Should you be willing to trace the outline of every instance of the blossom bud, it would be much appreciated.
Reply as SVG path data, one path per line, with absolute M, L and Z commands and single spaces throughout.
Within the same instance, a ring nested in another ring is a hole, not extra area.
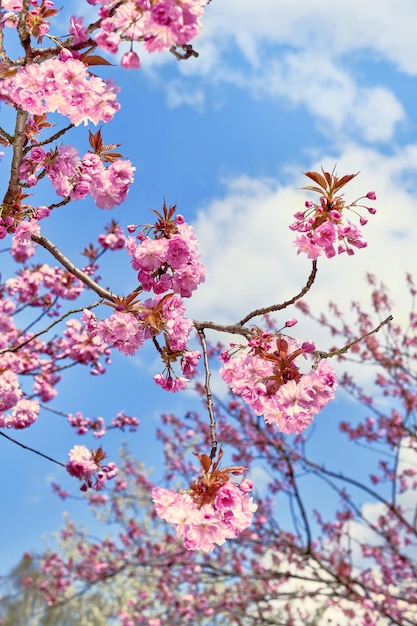
M 253 489 L 253 482 L 249 479 L 244 479 L 239 485 L 240 492 L 247 493 Z
M 376 200 L 376 195 L 374 191 L 369 191 L 366 195 L 367 198 L 371 200 Z
M 285 324 L 285 327 L 289 328 L 293 326 L 299 322 L 294 318 L 290 318 L 292 319 L 287 320 Z
M 130 52 L 125 53 L 122 58 L 121 61 L 121 66 L 126 69 L 136 69 L 140 68 L 140 60 L 138 55 L 133 51 L 128 51 Z
M 310 341 L 307 341 L 303 343 L 301 347 L 305 353 L 312 353 L 316 350 L 314 342 Z

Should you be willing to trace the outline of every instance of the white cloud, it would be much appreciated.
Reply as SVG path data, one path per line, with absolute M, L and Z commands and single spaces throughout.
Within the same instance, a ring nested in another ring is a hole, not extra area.
M 375 62 L 378 69 L 384 62 L 399 72 L 417 75 L 417 58 L 414 52 L 414 22 L 417 18 L 417 6 L 414 0 L 370 0 L 366 3 L 356 0 L 346 4 L 317 0 L 307 3 L 297 3 L 292 0 L 258 0 L 255 8 L 251 0 L 241 0 L 237 6 L 235 0 L 224 0 L 206 6 L 202 32 L 193 44 L 200 54 L 199 58 L 180 63 L 176 75 L 181 74 L 183 79 L 164 77 L 161 81 L 166 91 L 170 106 L 185 104 L 201 108 L 203 99 L 216 100 L 212 95 L 218 85 L 232 85 L 249 92 L 255 98 L 267 96 L 293 106 L 304 106 L 317 121 L 321 131 L 339 141 L 353 135 L 368 142 L 390 141 L 398 123 L 406 118 L 403 106 L 389 84 L 389 79 L 378 71 L 378 80 L 363 68 L 361 61 Z M 154 56 L 143 64 L 153 74 L 155 62 L 159 65 L 168 61 L 167 55 Z
M 284 301 L 295 295 L 305 283 L 312 264 L 303 256 L 297 256 L 292 244 L 295 235 L 288 228 L 294 212 L 303 208 L 306 192 L 297 189 L 308 181 L 302 177 L 301 166 L 297 174 L 289 170 L 286 186 L 270 179 L 254 179 L 243 176 L 227 181 L 224 197 L 213 200 L 199 212 L 195 227 L 200 243 L 203 259 L 209 270 L 207 279 L 190 301 L 189 313 L 196 318 L 227 323 L 237 321 L 253 309 Z M 417 184 L 409 175 L 417 173 L 410 165 L 417 162 L 417 145 L 411 145 L 391 155 L 382 155 L 372 149 L 364 150 L 353 144 L 346 147 L 343 153 L 324 158 L 323 166 L 330 171 L 336 162 L 339 175 L 361 171 L 360 175 L 346 187 L 345 198 L 353 200 L 371 190 L 376 190 L 378 200 L 374 204 L 379 212 L 374 216 L 369 216 L 369 222 L 364 229 L 364 235 L 369 243 L 368 248 L 357 251 L 354 257 L 341 255 L 332 259 L 319 259 L 318 277 L 306 299 L 317 313 L 325 309 L 329 300 L 335 301 L 351 320 L 350 301 L 369 302 L 369 288 L 364 279 L 366 272 L 374 273 L 390 288 L 395 304 L 394 315 L 399 322 L 406 320 L 409 304 L 404 278 L 405 272 L 414 270 L 411 261 L 415 256 L 417 232 L 417 213 L 415 209 L 415 195 Z M 279 314 L 279 320 L 283 322 L 294 315 L 294 310 L 289 309 Z M 320 169 L 320 162 L 315 162 L 308 169 Z
M 264 55 L 265 46 L 273 44 L 288 45 L 295 49 L 303 49 L 326 54 L 328 58 L 345 55 L 360 50 L 369 55 L 389 61 L 402 71 L 417 74 L 417 61 L 414 51 L 415 30 L 414 25 L 417 18 L 417 6 L 414 0 L 353 0 L 349 3 L 329 2 L 325 0 L 311 0 L 307 3 L 298 3 L 291 0 L 258 0 L 255 7 L 251 0 L 240 0 L 238 8 L 234 0 L 222 0 L 206 7 L 202 33 L 197 42 L 202 44 L 206 38 L 217 42 L 217 47 L 224 51 L 233 41 L 245 56 L 254 65 L 258 64 Z

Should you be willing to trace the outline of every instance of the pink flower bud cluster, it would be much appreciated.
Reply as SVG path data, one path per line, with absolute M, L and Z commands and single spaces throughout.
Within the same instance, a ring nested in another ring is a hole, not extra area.
M 90 74 L 87 67 L 81 60 L 70 57 L 65 60 L 61 60 L 56 58 L 48 59 L 41 63 L 32 63 L 18 69 L 13 76 L 3 81 L 2 90 L 12 102 L 32 114 L 40 115 L 50 112 L 57 112 L 69 118 L 72 124 L 77 125 L 91 121 L 95 124 L 110 121 L 120 108 L 116 98 L 119 88 L 110 81 L 104 81 L 98 77 Z
M 83 445 L 76 445 L 69 451 L 69 460 L 66 465 L 66 469 L 70 475 L 75 477 L 82 481 L 81 491 L 86 491 L 89 487 L 98 490 L 103 489 L 106 485 L 107 480 L 113 479 L 117 474 L 117 467 L 111 462 L 104 466 L 100 462 L 105 458 L 100 448 L 95 454 L 94 451 L 90 451 Z
M 175 0 L 159 0 L 151 2 L 150 0 L 134 0 L 118 3 L 117 8 L 112 7 L 104 0 L 90 0 L 91 4 L 102 5 L 99 12 L 101 18 L 101 28 L 94 38 L 99 47 L 113 54 L 117 53 L 121 40 L 143 41 L 146 49 L 150 52 L 161 52 L 167 50 L 176 45 L 185 45 L 198 35 L 201 28 L 200 20 L 206 0 L 183 0 L 179 3 Z M 127 52 L 122 59 L 122 66 L 127 67 L 139 67 L 139 59 L 135 53 Z M 84 36 L 81 29 L 82 25 L 78 18 L 72 18 L 72 33 L 79 39 Z
M 31 239 L 32 234 L 40 234 L 40 227 L 38 222 L 35 218 L 27 221 L 23 220 L 15 227 L 13 237 L 10 253 L 16 262 L 23 263 L 34 254 L 37 243 L 36 245 Z
M 154 377 L 155 382 L 165 390 L 175 392 L 183 389 L 193 375 L 201 355 L 199 351 L 187 349 L 187 345 L 193 326 L 192 320 L 186 317 L 183 298 L 190 297 L 192 293 L 205 278 L 206 269 L 200 262 L 197 239 L 191 226 L 187 225 L 182 216 L 178 215 L 173 219 L 175 207 L 168 208 L 164 203 L 163 215 L 158 213 L 159 219 L 153 228 L 156 238 L 147 237 L 142 231 L 135 238 L 131 237 L 126 240 L 127 251 L 132 258 L 132 267 L 138 271 L 138 278 L 141 284 L 140 292 L 152 291 L 157 295 L 142 302 L 138 302 L 136 296 L 118 299 L 114 306 L 115 310 L 109 318 L 99 321 L 92 311 L 84 311 L 82 319 L 87 331 L 96 341 L 118 349 L 123 353 L 133 355 L 147 339 L 155 340 L 158 335 L 162 335 L 166 346 L 161 349 L 161 355 L 166 369 Z M 173 375 L 172 364 L 179 360 L 182 376 Z M 128 232 L 134 232 L 137 228 L 129 225 Z
M 100 438 L 106 434 L 107 430 L 103 418 L 99 417 L 92 419 L 84 416 L 81 412 L 78 412 L 74 415 L 68 413 L 68 422 L 75 430 L 77 434 L 82 435 L 92 432 L 95 438 Z M 111 428 L 117 428 L 123 431 L 127 426 L 131 432 L 136 432 L 140 422 L 138 418 L 126 415 L 124 412 L 119 412 L 111 421 Z
M 69 424 L 74 428 L 77 434 L 82 435 L 92 431 L 94 438 L 100 438 L 106 434 L 106 428 L 104 423 L 104 419 L 100 417 L 94 419 L 88 418 L 83 416 L 81 412 L 77 412 L 75 415 L 69 414 L 68 419 Z
M 375 214 L 376 210 L 371 207 L 365 207 L 356 203 L 346 206 L 341 196 L 331 199 L 324 194 L 320 199 L 320 204 L 316 204 L 310 201 L 305 201 L 306 210 L 295 213 L 296 222 L 290 225 L 290 229 L 301 233 L 292 244 L 297 248 L 297 254 L 304 253 L 311 259 L 316 259 L 324 253 L 328 259 L 338 254 L 346 252 L 349 256 L 354 254 L 354 248 L 360 249 L 366 247 L 367 243 L 363 238 L 360 228 L 345 217 L 345 210 L 360 206 L 365 209 L 371 214 Z M 376 197 L 374 192 L 370 192 L 364 197 L 375 201 Z M 360 216 L 360 225 L 364 226 L 367 222 L 366 217 Z
M 16 28 L 19 20 L 18 12 L 23 10 L 23 0 L 2 0 L 0 8 L 5 11 L 1 16 L 2 25 L 4 25 L 10 28 Z M 39 43 L 45 34 L 49 32 L 49 23 L 47 20 L 40 18 L 39 11 L 38 0 L 32 0 L 29 4 L 29 6 L 25 6 L 29 16 L 33 16 L 34 19 L 37 20 L 36 33 Z M 42 0 L 42 4 L 45 9 L 53 7 L 54 3 L 50 0 Z
M 66 329 L 63 334 L 64 336 L 57 342 L 57 346 L 62 354 L 62 358 L 69 358 L 79 363 L 92 366 L 91 373 L 96 375 L 105 373 L 105 369 L 99 360 L 103 355 L 108 363 L 110 351 L 108 347 L 99 341 L 95 341 L 91 335 L 84 328 L 81 322 L 76 319 L 72 319 L 67 322 Z
M 133 416 L 128 416 L 122 411 L 117 413 L 116 417 L 111 420 L 112 427 L 118 428 L 123 431 L 128 427 L 130 432 L 136 432 L 138 427 L 140 423 L 139 419 Z
M 122 227 L 118 225 L 113 221 L 110 225 L 106 226 L 106 232 L 100 235 L 97 239 L 98 242 L 103 249 L 115 250 L 124 248 L 126 240 Z
M 135 239 L 131 237 L 126 242 L 127 251 L 132 258 L 131 262 L 133 269 L 138 270 L 138 279 L 141 283 L 145 291 L 153 291 L 157 294 L 165 293 L 171 290 L 183 297 L 190 297 L 199 284 L 205 281 L 206 267 L 200 263 L 197 238 L 191 226 L 186 223 L 181 215 L 177 215 L 175 219 L 175 225 L 173 233 L 152 239 L 148 236 L 144 236 L 142 232 Z
M 168 489 L 155 487 L 152 491 L 152 497 L 158 517 L 176 526 L 176 534 L 183 539 L 184 545 L 187 550 L 201 550 L 205 552 L 212 551 L 216 545 L 221 545 L 228 539 L 234 538 L 251 524 L 253 513 L 258 507 L 247 494 L 252 488 L 251 481 L 244 480 L 239 487 L 230 481 L 228 481 L 222 485 L 212 503 L 199 506 L 187 492 L 178 492 Z
M 83 289 L 83 285 L 80 280 L 67 271 L 57 267 L 51 267 L 46 264 L 43 264 L 31 270 L 27 268 L 23 269 L 15 278 L 11 278 L 6 281 L 6 292 L 11 295 L 20 303 L 30 303 L 31 306 L 37 306 L 44 307 L 50 305 L 53 299 L 57 297 L 67 300 L 75 300 L 81 293 Z M 46 293 L 42 291 L 42 288 L 46 289 Z
M 0 374 L 0 428 L 7 428 L 22 429 L 31 425 L 38 418 L 39 412 L 39 403 L 35 400 L 30 400 L 23 397 L 23 393 L 20 387 L 17 374 L 11 370 L 7 370 Z M 11 413 L 7 413 L 10 409 Z
M 220 370 L 220 374 L 233 392 L 241 396 L 257 415 L 263 415 L 266 423 L 276 425 L 282 433 L 300 433 L 309 426 L 315 416 L 334 396 L 336 381 L 334 370 L 327 361 L 320 361 L 317 367 L 302 375 L 295 362 L 298 357 L 314 351 L 314 345 L 308 342 L 301 345 L 297 340 L 286 337 L 285 339 L 264 333 L 261 337 L 258 336 L 245 347 L 238 347 L 235 355 L 231 358 L 228 352 L 222 353 L 221 358 L 224 363 Z
M 57 194 L 63 197 L 68 197 L 72 200 L 84 199 L 88 194 L 92 196 L 97 206 L 102 209 L 111 209 L 120 204 L 126 199 L 129 188 L 133 181 L 133 173 L 135 169 L 129 160 L 123 159 L 116 160 L 106 167 L 99 155 L 88 152 L 81 158 L 77 150 L 72 146 L 61 145 L 56 149 L 45 152 L 41 146 L 35 146 L 23 160 L 20 169 L 20 178 L 32 186 L 37 184 L 39 175 L 46 172 Z

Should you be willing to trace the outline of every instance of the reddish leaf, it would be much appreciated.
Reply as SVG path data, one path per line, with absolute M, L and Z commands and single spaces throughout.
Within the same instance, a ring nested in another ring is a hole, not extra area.
M 327 188 L 327 183 L 326 179 L 322 175 L 317 172 L 304 172 L 305 175 L 310 178 L 320 186 L 324 190 L 328 189 Z
M 81 54 L 80 59 L 86 66 L 99 65 L 111 66 L 114 65 L 102 57 L 98 55 L 82 55 Z

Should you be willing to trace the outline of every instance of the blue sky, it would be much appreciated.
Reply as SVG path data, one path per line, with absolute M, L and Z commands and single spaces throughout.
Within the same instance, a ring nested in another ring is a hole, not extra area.
M 396 300 L 396 319 L 402 321 L 408 308 L 403 279 L 405 271 L 414 271 L 416 252 L 417 127 L 415 118 L 417 59 L 415 48 L 416 4 L 414 0 L 374 0 L 339 3 L 322 0 L 301 3 L 290 0 L 257 0 L 256 7 L 248 0 L 214 0 L 206 9 L 201 36 L 194 42 L 200 58 L 178 63 L 170 54 L 149 56 L 137 45 L 143 68 L 135 72 L 103 67 L 97 72 L 104 77 L 112 75 L 121 86 L 122 111 L 102 129 L 105 142 L 120 142 L 122 152 L 136 167 L 135 183 L 125 205 L 105 214 L 87 200 L 65 207 L 44 226 L 44 232 L 76 261 L 79 249 L 98 235 L 102 226 L 114 218 L 124 225 L 148 221 L 148 208 L 160 208 L 163 198 L 177 207 L 195 227 L 210 275 L 188 305 L 193 318 L 230 322 L 256 307 L 281 301 L 293 295 L 305 281 L 310 267 L 308 260 L 295 256 L 288 224 L 305 199 L 303 170 L 337 167 L 340 174 L 362 171 L 345 193 L 349 199 L 376 190 L 378 212 L 364 230 L 370 246 L 351 258 L 343 256 L 320 264 L 319 278 L 308 300 L 317 312 L 332 298 L 348 315 L 351 298 L 367 302 L 365 271 L 375 272 L 391 289 Z M 151 466 L 159 464 L 159 447 L 149 445 L 160 411 L 185 411 L 194 401 L 190 392 L 174 398 L 154 387 L 151 378 L 159 366 L 150 349 L 129 360 L 115 353 L 108 376 L 92 378 L 86 370 L 71 371 L 59 387 L 59 395 L 52 404 L 57 409 L 110 419 L 121 409 L 142 419 L 138 432 L 129 438 L 131 449 Z M 1 439 L 0 474 L 3 514 L 0 518 L 0 573 L 17 561 L 23 550 L 40 549 L 42 535 L 57 529 L 67 508 L 79 520 L 88 520 L 85 502 L 61 502 L 50 493 L 50 480 L 64 483 L 77 496 L 78 485 L 52 464 Z M 63 461 L 73 444 L 97 445 L 92 439 L 78 439 L 60 417 L 44 412 L 36 425 L 15 438 Z M 115 292 L 126 293 L 137 285 L 123 251 L 105 261 L 102 276 Z M 326 336 L 301 319 L 297 331 L 302 338 L 315 338 L 319 347 L 326 349 Z M 87 130 L 82 126 L 64 140 L 87 150 Z M 111 432 L 102 443 L 114 456 L 122 437 Z M 351 407 L 340 395 L 336 411 L 350 413 Z M 1 255 L 2 275 L 10 265 Z M 329 445 L 323 428 L 323 455 Z M 222 393 L 218 377 L 214 376 L 215 390 Z M 331 421 L 331 406 L 322 419 Z M 71 12 L 84 3 L 71 3 Z

